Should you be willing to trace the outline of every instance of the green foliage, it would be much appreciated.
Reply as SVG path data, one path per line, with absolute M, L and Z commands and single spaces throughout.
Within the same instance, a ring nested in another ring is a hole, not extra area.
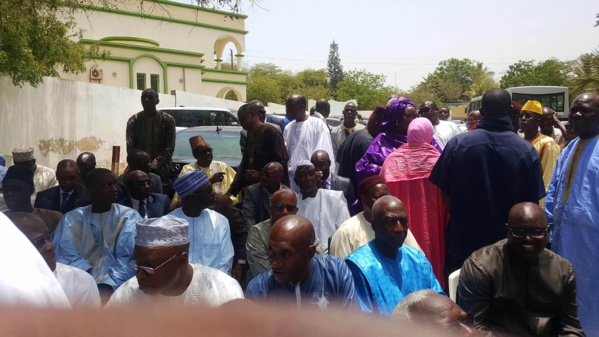
M 89 59 L 91 53 L 96 53 L 97 49 L 89 51 L 82 45 L 75 42 L 71 39 L 80 37 L 81 31 L 73 32 L 75 24 L 64 8 L 59 6 L 59 0 L 1 0 L 0 5 L 0 75 L 10 76 L 14 85 L 21 85 L 29 83 L 35 86 L 42 81 L 43 76 L 58 76 L 58 68 L 66 72 L 73 72 L 78 73 L 86 70 L 84 62 Z M 56 15 L 61 15 L 67 19 L 62 21 L 58 19 Z
M 283 105 L 288 96 L 297 93 L 304 95 L 308 99 L 330 98 L 330 93 L 327 87 L 326 70 L 315 70 L 309 69 L 293 74 L 289 71 L 284 71 L 279 67 L 273 64 L 267 63 L 257 64 L 250 68 L 248 76 L 247 95 L 248 101 L 258 99 L 264 103 L 271 102 Z
M 531 60 L 526 61 L 522 60 L 510 65 L 507 72 L 501 79 L 500 83 L 502 88 L 522 86 L 562 86 L 566 85 L 571 76 L 571 67 L 569 62 L 564 62 L 551 58 L 543 62 L 536 64 Z
M 401 93 L 400 96 L 403 96 L 411 100 L 417 107 L 423 102 L 427 100 L 434 100 L 437 104 L 438 107 L 444 105 L 442 100 L 436 93 L 430 85 L 425 82 L 422 82 L 416 86 L 412 87 L 409 92 Z
M 329 85 L 334 94 L 337 89 L 338 83 L 343 80 L 344 75 L 338 50 L 338 45 L 334 40 L 330 46 L 330 50 L 327 65 L 327 76 L 329 81 Z
M 568 85 L 570 88 L 570 96 L 575 97 L 582 93 L 591 91 L 594 92 L 599 93 L 599 50 L 595 50 L 594 52 L 581 55 L 573 64 L 573 71 L 574 77 L 569 80 Z
M 363 70 L 353 70 L 344 74 L 344 79 L 340 82 L 338 84 L 336 93 L 338 101 L 346 101 L 352 99 L 356 99 L 360 110 L 372 110 L 377 105 L 386 103 L 386 99 L 389 93 L 393 92 L 393 89 L 385 85 L 386 77 L 383 75 L 373 74 Z
M 473 93 L 479 90 L 475 88 L 488 85 L 490 80 L 494 76 L 482 63 L 468 59 L 458 59 L 452 58 L 447 60 L 441 61 L 433 73 L 428 75 L 423 81 L 431 91 L 444 102 L 467 102 L 471 98 Z

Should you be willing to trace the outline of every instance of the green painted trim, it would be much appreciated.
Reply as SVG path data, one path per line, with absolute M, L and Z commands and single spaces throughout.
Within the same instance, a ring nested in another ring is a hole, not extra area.
M 138 56 L 132 60 L 130 72 L 131 74 L 131 78 L 132 80 L 133 72 L 133 66 L 135 62 L 136 61 L 141 58 L 147 58 L 145 57 L 151 58 L 155 60 L 159 63 L 163 70 L 163 93 L 167 94 L 168 92 L 168 69 L 167 64 L 154 55 L 150 54 L 144 54 Z
M 119 62 L 127 62 L 129 65 L 129 85 L 131 89 L 134 89 L 133 72 L 133 59 L 125 57 L 109 56 L 105 58 L 107 60 Z
M 138 50 L 142 51 L 146 51 L 164 53 L 187 56 L 193 56 L 202 58 L 205 55 L 202 53 L 192 52 L 170 49 L 155 47 L 135 45 L 133 44 L 119 43 L 106 41 L 86 39 L 81 39 L 79 42 L 83 44 L 95 44 L 100 46 L 121 48 Z
M 206 67 L 202 65 L 187 64 L 183 63 L 171 62 L 165 62 L 167 66 L 172 67 L 190 68 L 193 69 L 203 69 Z
M 102 12 L 118 14 L 148 19 L 156 20 L 164 22 L 168 22 L 187 25 L 222 31 L 237 33 L 246 35 L 249 31 L 232 28 L 213 25 L 200 23 L 192 21 L 178 19 L 168 18 L 170 17 L 159 16 L 121 10 L 81 4 L 77 6 L 84 9 Z
M 215 59 L 215 62 L 221 62 L 224 60 L 220 59 L 216 58 L 218 59 Z
M 111 37 L 106 37 L 99 40 L 100 41 L 122 41 L 139 42 L 151 44 L 157 46 L 155 47 L 159 47 L 159 42 L 158 42 L 154 40 L 136 37 L 120 36 L 113 36 Z
M 223 80 L 216 79 L 204 78 L 202 78 L 202 82 L 218 83 L 227 84 L 233 84 L 246 85 L 249 83 L 242 81 Z
M 235 57 L 241 58 L 239 57 L 244 57 L 244 55 L 242 54 L 236 54 Z
M 238 14 L 221 10 L 213 9 L 186 4 L 176 2 L 172 1 L 158 0 L 146 0 L 146 1 L 163 4 L 184 8 L 202 11 L 217 14 L 221 14 L 225 16 L 232 17 L 240 19 L 245 19 L 249 16 L 241 14 Z
M 240 75 L 248 75 L 248 72 L 222 69 L 209 68 L 205 68 L 204 71 L 208 72 L 221 73 L 231 74 Z

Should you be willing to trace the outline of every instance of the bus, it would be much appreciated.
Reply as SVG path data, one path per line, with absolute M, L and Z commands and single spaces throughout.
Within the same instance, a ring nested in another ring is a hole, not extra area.
M 523 105 L 529 100 L 536 100 L 540 102 L 543 107 L 549 107 L 555 111 L 558 116 L 567 116 L 569 112 L 569 92 L 567 87 L 557 86 L 523 86 L 521 87 L 514 87 L 506 89 L 512 97 L 512 101 L 515 101 Z M 468 112 L 480 109 L 481 105 L 482 96 L 479 96 L 472 99 L 468 107 Z

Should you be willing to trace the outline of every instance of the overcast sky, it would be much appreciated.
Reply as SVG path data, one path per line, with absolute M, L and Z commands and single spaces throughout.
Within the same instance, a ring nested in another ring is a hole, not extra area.
M 261 0 L 257 6 L 243 8 L 248 17 L 244 23 L 247 31 L 245 59 L 250 64 L 268 62 L 293 71 L 326 68 L 330 44 L 334 39 L 339 45 L 340 56 L 344 70 L 361 69 L 386 76 L 388 85 L 396 85 L 406 91 L 435 69 L 439 61 L 450 58 L 469 58 L 480 61 L 496 73 L 497 80 L 506 71 L 509 65 L 521 59 L 543 60 L 553 57 L 563 60 L 570 60 L 599 47 L 599 27 L 595 28 L 595 13 L 599 13 L 599 2 L 595 0 L 505 0 L 501 1 L 475 0 L 412 0 L 408 1 L 396 0 Z

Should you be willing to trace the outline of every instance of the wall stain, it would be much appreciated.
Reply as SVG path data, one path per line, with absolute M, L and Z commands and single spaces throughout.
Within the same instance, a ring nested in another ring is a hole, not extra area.
M 94 151 L 100 149 L 102 145 L 106 142 L 94 136 L 89 136 L 80 139 L 76 141 L 68 140 L 61 138 L 52 138 L 44 140 L 40 140 L 38 145 L 41 155 L 47 156 L 50 152 L 54 153 L 63 154 L 68 154 L 76 149 L 81 152 L 88 151 Z

